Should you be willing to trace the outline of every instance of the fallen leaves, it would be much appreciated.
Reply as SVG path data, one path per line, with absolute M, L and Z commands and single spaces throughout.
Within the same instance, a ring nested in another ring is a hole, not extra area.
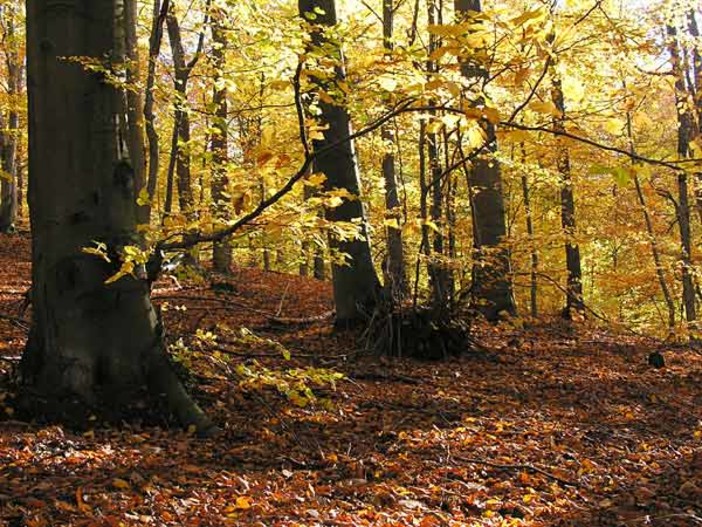
M 620 526 L 624 525 L 689 526 L 702 514 L 702 456 L 701 443 L 702 357 L 686 350 L 670 356 L 666 370 L 652 370 L 646 365 L 647 344 L 584 329 L 565 337 L 550 327 L 528 331 L 483 328 L 480 338 L 500 355 L 497 362 L 468 357 L 444 363 L 379 361 L 371 357 L 346 362 L 351 335 L 331 332 L 328 320 L 286 327 L 270 326 L 268 314 L 303 318 L 329 310 L 328 287 L 312 280 L 238 268 L 231 290 L 215 292 L 201 286 L 187 286 L 170 299 L 188 308 L 165 313 L 170 334 L 191 347 L 229 329 L 253 328 L 260 337 L 240 354 L 216 356 L 204 347 L 192 357 L 193 387 L 202 405 L 224 429 L 221 438 L 201 441 L 189 433 L 136 424 L 108 428 L 98 423 L 86 433 L 74 433 L 61 427 L 0 420 L 0 523 L 40 527 L 157 525 L 455 527 Z M 269 370 L 328 368 L 347 375 L 322 393 L 329 406 L 311 401 L 302 408 L 266 383 L 245 391 L 231 376 L 239 364 L 252 364 L 245 353 L 264 354 L 256 359 Z M 28 276 L 28 265 L 12 261 L 23 275 L 13 277 L 15 290 Z M 16 334 L 3 354 L 20 353 L 23 336 Z M 20 297 L 1 297 L 6 312 Z M 14 332 L 13 326 L 0 320 L 0 333 Z M 279 352 L 275 342 L 290 350 L 289 361 Z M 25 249 L 13 251 L 12 258 L 29 255 Z M 507 344 L 517 339 L 526 345 Z

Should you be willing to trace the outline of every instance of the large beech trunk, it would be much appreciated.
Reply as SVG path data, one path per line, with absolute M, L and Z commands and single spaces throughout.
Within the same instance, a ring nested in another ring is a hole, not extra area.
M 99 73 L 91 72 L 63 57 L 92 57 L 102 61 L 106 56 L 119 63 L 124 33 L 121 19 L 130 0 L 77 0 L 59 5 L 39 0 L 27 0 L 29 120 L 29 197 L 32 232 L 33 321 L 30 336 L 22 361 L 21 370 L 29 402 L 36 403 L 49 418 L 66 420 L 81 419 L 94 413 L 114 417 L 160 398 L 181 423 L 206 431 L 212 428 L 207 418 L 189 398 L 172 369 L 163 346 L 161 326 L 149 296 L 149 287 L 144 280 L 128 277 L 108 285 L 104 281 L 116 271 L 119 247 L 138 244 L 134 173 L 127 143 L 122 142 L 119 127 L 125 123 L 125 97 Z M 106 243 L 113 258 L 110 263 L 82 251 L 97 241 Z
M 332 264 L 334 298 L 337 324 L 342 325 L 357 322 L 364 310 L 373 306 L 380 289 L 380 282 L 373 264 L 366 214 L 360 196 L 360 178 L 353 141 L 341 141 L 351 135 L 351 124 L 348 112 L 341 102 L 327 102 L 320 100 L 319 105 L 326 128 L 323 132 L 323 139 L 313 141 L 313 148 L 318 151 L 334 146 L 317 156 L 314 167 L 327 176 L 325 190 L 347 190 L 354 199 L 347 200 L 341 205 L 326 212 L 327 219 L 331 221 L 355 222 L 359 224 L 362 238 L 342 241 L 333 236 L 330 241 L 331 248 L 349 256 L 347 265 Z M 334 82 L 343 80 L 345 75 L 341 50 L 325 39 L 323 28 L 335 25 L 337 21 L 335 1 L 331 0 L 298 0 L 300 16 L 316 25 L 311 28 L 312 44 L 316 47 L 315 52 L 319 54 L 319 47 L 331 48 L 338 62 L 335 69 L 335 79 L 318 82 L 318 90 L 330 89 Z

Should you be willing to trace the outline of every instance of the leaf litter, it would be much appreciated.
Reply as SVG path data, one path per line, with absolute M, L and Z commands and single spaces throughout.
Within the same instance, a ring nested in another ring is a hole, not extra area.
M 163 307 L 173 358 L 180 363 L 195 397 L 223 429 L 220 436 L 205 441 L 185 432 L 136 423 L 96 427 L 83 433 L 15 419 L 8 381 L 24 345 L 28 314 L 21 311 L 30 280 L 29 241 L 24 237 L 0 237 L 0 372 L 0 524 L 10 527 L 184 525 L 451 527 L 456 526 L 702 526 L 702 356 L 686 348 L 664 350 L 666 368 L 653 369 L 646 360 L 656 343 L 584 325 L 572 330 L 552 321 L 527 329 L 478 327 L 479 339 L 494 352 L 493 360 L 468 355 L 445 362 L 424 362 L 363 356 L 354 347 L 352 334 L 331 332 L 331 291 L 326 282 L 238 267 L 231 277 L 217 277 L 218 287 L 190 282 L 160 281 L 153 296 Z M 253 374 L 242 378 L 243 367 Z

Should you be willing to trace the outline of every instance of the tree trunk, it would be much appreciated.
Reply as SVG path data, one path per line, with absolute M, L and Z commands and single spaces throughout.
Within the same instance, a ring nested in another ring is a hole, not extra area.
M 0 22 L 2 26 L 5 60 L 7 71 L 7 94 L 10 100 L 9 108 L 0 115 L 0 167 L 2 171 L 0 175 L 0 232 L 9 232 L 13 230 L 17 218 L 18 204 L 18 166 L 17 159 L 19 140 L 19 113 L 17 107 L 22 86 L 23 64 L 18 48 L 20 44 L 17 40 L 16 29 L 19 14 L 15 5 L 9 4 L 0 7 Z
M 570 153 L 562 137 L 557 138 L 557 167 L 560 177 L 560 187 L 561 215 L 562 227 L 565 239 L 566 268 L 567 272 L 566 299 L 566 305 L 563 313 L 566 318 L 571 318 L 577 313 L 584 314 L 585 308 L 583 297 L 581 261 L 579 246 L 576 239 L 577 228 L 576 223 L 573 181 L 571 176 Z M 564 97 L 561 82 L 554 68 L 551 93 L 552 101 L 560 114 L 553 121 L 554 132 L 561 133 L 565 132 L 565 119 L 566 113 Z
M 395 302 L 400 302 L 407 295 L 407 283 L 405 269 L 402 229 L 403 218 L 400 206 L 398 184 L 395 165 L 394 142 L 394 135 L 390 123 L 386 123 L 382 128 L 381 133 L 386 151 L 383 157 L 382 168 L 385 190 L 386 221 L 387 257 L 383 267 L 386 295 Z M 386 55 L 390 56 L 393 50 L 394 10 L 394 0 L 383 0 L 383 32 Z
M 443 214 L 444 182 L 439 143 L 439 134 L 427 127 L 426 132 L 427 159 L 429 166 L 429 174 L 430 180 L 425 190 L 431 193 L 431 205 L 429 209 L 429 216 L 434 229 L 431 248 L 427 247 L 427 252 L 430 256 L 428 262 L 428 271 L 432 301 L 432 305 L 436 313 L 446 313 L 449 306 L 449 290 L 450 278 L 444 251 Z M 441 12 L 436 0 L 430 0 L 427 4 L 428 25 L 436 25 L 441 23 Z M 431 82 L 438 73 L 438 64 L 430 58 L 427 62 L 427 76 Z M 430 57 L 440 46 L 440 42 L 436 34 L 432 33 L 429 37 L 429 46 L 428 50 Z M 429 115 L 436 116 L 436 110 L 430 110 Z M 435 105 L 435 101 L 429 101 L 430 107 Z M 436 122 L 431 122 L 432 127 Z
M 124 94 L 98 74 L 87 71 L 80 65 L 63 59 L 76 56 L 124 60 L 116 54 L 125 48 L 122 21 L 126 0 L 78 0 L 57 10 L 53 4 L 39 0 L 27 0 L 28 85 L 29 97 L 29 197 L 32 233 L 32 295 L 33 315 L 31 333 L 20 365 L 26 394 L 48 417 L 67 421 L 82 420 L 95 413 L 117 418 L 144 404 L 146 393 L 163 401 L 180 422 L 208 432 L 212 424 L 188 396 L 173 371 L 164 348 L 161 325 L 150 300 L 147 282 L 130 275 L 109 285 L 104 282 L 116 271 L 120 248 L 138 244 L 135 181 L 128 144 L 120 135 L 120 125 L 127 113 Z M 112 263 L 82 251 L 96 240 L 107 244 Z
M 538 317 L 538 279 L 539 260 L 535 242 L 535 236 L 529 184 L 527 174 L 523 173 L 521 177 L 522 190 L 525 208 L 525 216 L 526 228 L 529 241 L 530 263 L 530 313 L 533 318 Z M 523 143 L 521 144 L 522 158 L 522 166 L 526 163 L 527 154 Z
M 478 156 L 473 162 L 472 168 L 469 172 L 470 186 L 473 192 L 471 203 L 473 208 L 474 254 L 472 297 L 475 306 L 488 320 L 495 321 L 501 312 L 516 314 L 512 283 L 509 251 L 503 244 L 506 234 L 505 210 L 500 165 L 493 155 L 497 150 L 497 142 L 494 124 L 486 120 L 481 123 L 485 133 L 488 152 L 488 156 Z M 461 71 L 466 80 L 479 80 L 484 84 L 488 77 L 488 71 L 481 65 L 462 60 Z M 455 0 L 455 10 L 460 17 L 467 17 L 481 12 L 481 0 Z M 481 98 L 473 103 L 477 106 L 484 105 L 485 101 Z
M 175 164 L 176 183 L 180 212 L 192 219 L 194 212 L 194 201 L 192 189 L 189 147 L 190 149 L 190 120 L 187 108 L 188 101 L 187 96 L 187 86 L 191 70 L 186 64 L 184 47 L 182 41 L 180 27 L 175 11 L 174 4 L 171 4 L 166 20 L 174 65 L 174 84 L 176 95 L 174 117 L 174 130 L 171 155 L 171 164 Z
M 144 103 L 142 91 L 138 88 L 140 80 L 140 67 L 136 26 L 138 15 L 136 1 L 126 1 L 124 7 L 125 11 L 122 21 L 124 25 L 127 64 L 126 71 L 126 80 L 132 89 L 126 90 L 127 108 L 127 116 L 129 124 L 128 133 L 129 148 L 135 181 L 135 190 L 138 196 L 142 190 L 147 191 L 145 138 L 144 131 L 144 115 L 143 111 Z M 150 225 L 150 208 L 142 205 L 138 207 L 137 218 L 139 224 Z
M 229 219 L 230 199 L 227 192 L 228 184 L 228 113 L 227 88 L 225 83 L 219 81 L 214 88 L 214 104 L 215 110 L 213 131 L 211 141 L 212 155 L 212 179 L 211 183 L 212 201 L 212 213 L 214 221 L 219 224 L 225 222 Z M 223 24 L 225 14 L 221 9 L 212 24 L 213 54 L 213 65 L 219 76 L 226 66 L 226 55 L 227 39 Z M 213 242 L 213 269 L 217 272 L 228 274 L 231 270 L 232 256 L 231 237 L 227 237 L 220 241 Z
M 651 251 L 656 271 L 656 274 L 667 309 L 667 323 L 669 335 L 673 334 L 675 326 L 675 306 L 666 280 L 658 243 L 653 226 L 653 222 L 647 206 L 645 198 L 638 175 L 635 171 L 633 178 L 638 201 L 641 208 L 645 223 Z M 633 129 L 631 112 L 627 110 L 626 119 L 626 126 L 627 136 L 629 143 L 629 150 L 631 154 L 636 154 L 634 143 Z M 623 87 L 626 89 L 626 82 Z
M 169 0 L 164 0 L 162 5 L 160 0 L 154 0 L 153 4 L 152 25 L 149 46 L 149 59 L 145 93 L 145 99 L 143 112 L 148 143 L 148 169 L 147 190 L 149 197 L 149 203 L 144 206 L 144 215 L 150 218 L 157 187 L 160 162 L 159 157 L 159 138 L 155 124 L 154 104 L 155 100 L 154 95 L 156 76 L 156 71 L 163 33 L 163 25 L 169 9 Z
M 677 176 L 678 193 L 677 216 L 680 234 L 683 294 L 683 302 L 689 332 L 693 341 L 699 338 L 695 335 L 696 325 L 696 309 L 693 273 L 693 263 L 687 174 L 681 171 Z M 696 135 L 694 118 L 691 109 L 688 104 L 688 93 L 680 54 L 680 50 L 676 28 L 667 25 L 668 45 L 672 69 L 675 80 L 675 97 L 678 120 L 677 151 L 680 159 L 690 157 L 690 142 Z
M 373 264 L 366 213 L 360 195 L 360 178 L 353 141 L 344 139 L 351 135 L 350 117 L 342 102 L 319 100 L 322 118 L 327 127 L 323 133 L 323 139 L 313 141 L 313 148 L 317 151 L 325 150 L 315 160 L 316 168 L 327 176 L 325 191 L 345 190 L 355 199 L 345 200 L 342 205 L 326 211 L 327 220 L 358 223 L 360 237 L 352 240 L 342 240 L 332 236 L 329 243 L 332 249 L 349 256 L 346 265 L 332 264 L 333 289 L 336 312 L 336 321 L 338 325 L 353 324 L 363 317 L 364 313 L 375 305 L 380 288 L 380 283 Z M 329 53 L 320 49 L 323 44 L 327 49 L 332 43 L 325 38 L 324 28 L 335 25 L 337 20 L 334 0 L 298 0 L 299 15 L 312 24 L 310 28 L 313 47 L 312 54 Z M 338 47 L 333 46 L 333 60 L 337 61 L 333 79 L 316 81 L 316 90 L 326 90 L 345 78 L 342 53 Z

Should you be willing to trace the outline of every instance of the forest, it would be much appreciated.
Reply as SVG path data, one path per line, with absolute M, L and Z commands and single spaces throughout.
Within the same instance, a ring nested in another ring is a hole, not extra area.
M 702 526 L 702 3 L 693 0 L 0 0 L 0 524 L 8 527 L 186 525 L 449 527 L 458 526 Z

